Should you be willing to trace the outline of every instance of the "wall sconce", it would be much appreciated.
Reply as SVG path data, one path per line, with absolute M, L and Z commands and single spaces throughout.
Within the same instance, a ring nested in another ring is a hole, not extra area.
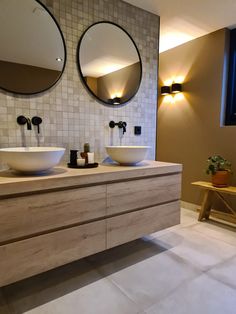
M 171 93 L 170 88 L 170 86 L 162 86 L 161 89 L 161 95 L 163 95 L 163 96 L 167 95 Z
M 115 97 L 111 99 L 109 99 L 109 103 L 113 104 L 114 105 L 120 105 L 121 103 L 121 98 L 119 97 Z
M 182 84 L 178 83 L 173 83 L 171 88 L 171 92 L 175 94 L 181 92 L 182 92 Z

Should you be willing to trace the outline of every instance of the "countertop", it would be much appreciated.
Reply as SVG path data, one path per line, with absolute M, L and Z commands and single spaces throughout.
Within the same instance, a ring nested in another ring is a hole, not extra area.
M 6 197 L 10 195 L 26 193 L 31 193 L 41 191 L 57 190 L 65 188 L 78 187 L 100 184 L 110 183 L 146 177 L 171 174 L 172 173 L 178 173 L 182 171 L 182 165 L 180 164 L 146 160 L 135 166 L 121 166 L 117 164 L 100 164 L 97 168 L 85 169 L 72 169 L 65 166 L 56 167 L 48 173 L 39 175 L 20 175 L 10 170 L 0 171 L 0 197 Z

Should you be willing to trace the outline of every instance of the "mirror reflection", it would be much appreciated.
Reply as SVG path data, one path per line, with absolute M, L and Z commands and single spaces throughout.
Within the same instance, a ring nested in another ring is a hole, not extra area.
M 92 25 L 83 35 L 78 46 L 78 67 L 83 81 L 85 85 L 92 94 L 101 101 L 107 104 L 114 105 L 119 105 L 128 102 L 137 92 L 141 81 L 142 69 L 140 55 L 134 42 L 127 32 L 117 25 L 110 22 L 100 22 Z
M 66 54 L 64 38 L 56 21 L 47 8 L 38 1 L 34 0 L 26 0 L 22 1 L 16 0 L 0 0 L 0 41 L 1 45 L 0 54 L 0 88 L 13 93 L 22 94 L 33 94 L 41 92 L 53 86 L 59 79 L 64 69 L 66 58 Z

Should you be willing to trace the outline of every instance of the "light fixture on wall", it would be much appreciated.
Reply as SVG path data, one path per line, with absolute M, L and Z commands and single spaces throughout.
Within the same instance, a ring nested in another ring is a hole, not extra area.
M 162 86 L 161 89 L 161 95 L 165 96 L 166 95 L 170 94 L 171 90 L 170 92 L 170 86 Z
M 109 102 L 110 103 L 114 105 L 120 105 L 121 103 L 121 98 L 119 97 L 116 97 L 112 98 L 108 100 Z
M 171 92 L 175 94 L 178 93 L 182 92 L 182 84 L 178 83 L 173 83 L 171 88 Z

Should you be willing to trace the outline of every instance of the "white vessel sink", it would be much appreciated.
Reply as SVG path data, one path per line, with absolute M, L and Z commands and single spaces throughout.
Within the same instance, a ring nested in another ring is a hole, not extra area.
M 52 147 L 17 147 L 15 148 L 6 148 L 0 149 L 0 160 L 8 165 L 12 169 L 20 172 L 29 173 L 37 173 L 48 170 L 58 164 L 64 154 L 65 150 L 64 148 Z
M 108 146 L 107 145 L 106 150 L 108 154 L 112 159 L 112 160 L 117 162 L 121 164 L 122 165 L 134 165 L 144 160 L 146 157 L 148 150 L 151 147 L 147 146 Z

